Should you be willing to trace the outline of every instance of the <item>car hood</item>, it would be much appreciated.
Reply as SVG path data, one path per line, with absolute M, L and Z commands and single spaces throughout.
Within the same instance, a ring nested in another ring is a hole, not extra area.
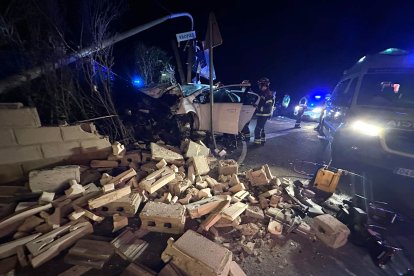
M 179 96 L 183 95 L 182 91 L 179 85 L 163 84 L 153 87 L 140 89 L 141 92 L 152 98 L 156 99 L 160 98 L 165 94 L 171 94 Z
M 149 96 L 156 99 L 160 98 L 165 94 L 171 94 L 179 96 L 187 97 L 192 95 L 197 92 L 204 89 L 206 89 L 210 86 L 203 84 L 190 84 L 182 85 L 174 84 L 176 85 L 165 84 L 161 84 L 156 86 L 148 88 L 144 88 L 140 89 L 140 91 L 148 96 Z

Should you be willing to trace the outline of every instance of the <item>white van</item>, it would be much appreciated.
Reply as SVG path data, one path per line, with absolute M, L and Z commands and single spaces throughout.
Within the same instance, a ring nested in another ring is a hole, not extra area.
M 357 164 L 353 162 L 342 162 L 346 161 L 355 161 L 391 170 L 395 173 L 414 178 L 414 53 L 394 48 L 390 48 L 376 54 L 362 57 L 354 66 L 345 72 L 342 78 L 335 88 L 330 99 L 327 104 L 323 119 L 323 132 L 331 143 L 332 149 L 332 158 L 334 163 L 347 164 Z

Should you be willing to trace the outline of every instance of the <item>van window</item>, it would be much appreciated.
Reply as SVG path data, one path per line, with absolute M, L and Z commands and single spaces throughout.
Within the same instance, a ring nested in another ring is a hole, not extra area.
M 352 99 L 353 93 L 346 93 L 350 90 L 347 90 L 348 85 L 350 81 L 350 79 L 348 79 L 338 83 L 333 92 L 332 99 L 331 97 L 331 101 L 334 105 L 341 106 L 350 106 Z M 354 83 L 355 81 L 357 79 L 354 79 Z M 355 86 L 354 89 L 355 91 Z
M 380 74 L 366 74 L 363 78 L 359 95 L 358 94 L 357 104 L 362 105 L 368 105 L 388 107 L 405 107 L 414 108 L 414 73 L 382 73 Z

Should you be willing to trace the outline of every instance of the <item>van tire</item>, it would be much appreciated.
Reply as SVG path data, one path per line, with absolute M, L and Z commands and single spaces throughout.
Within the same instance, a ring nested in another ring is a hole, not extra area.
M 352 163 L 350 157 L 347 153 L 345 148 L 338 141 L 337 137 L 335 137 L 331 144 L 331 165 L 334 167 L 339 169 L 352 170 Z
M 343 147 L 342 149 L 339 143 L 334 140 L 331 144 L 331 165 L 334 167 L 341 169 L 347 167 L 348 161 L 347 163 L 348 160 L 346 156 L 343 151 Z

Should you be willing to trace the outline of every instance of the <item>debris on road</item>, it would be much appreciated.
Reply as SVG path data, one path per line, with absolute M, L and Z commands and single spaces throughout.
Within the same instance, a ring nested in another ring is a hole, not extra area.
M 269 233 L 277 237 L 278 237 L 282 234 L 283 226 L 280 222 L 276 221 L 272 221 L 268 224 L 268 228 Z
M 101 269 L 109 260 L 115 252 L 114 248 L 110 243 L 102 241 L 85 239 L 79 239 L 76 243 L 68 252 L 64 259 L 65 263 L 74 265 L 78 265 L 97 269 Z
M 159 202 L 148 202 L 140 214 L 140 218 L 142 222 L 142 229 L 152 231 L 166 233 L 179 234 L 184 232 L 185 218 L 185 207 L 179 204 L 167 204 Z
M 54 167 L 53 169 L 37 170 L 31 171 L 29 174 L 29 186 L 32 192 L 55 192 L 65 188 L 68 186 L 69 180 L 75 180 L 80 183 L 80 166 L 61 166 L 59 167 Z
M 124 259 L 133 262 L 143 253 L 148 246 L 147 242 L 141 239 L 147 232 L 143 231 L 139 232 L 140 231 L 135 231 L 135 232 L 130 229 L 127 229 L 110 242 L 116 250 L 117 254 L 118 254 Z
M 313 218 L 311 226 L 314 230 L 317 237 L 327 245 L 333 248 L 338 248 L 346 244 L 350 231 L 347 226 L 329 214 L 324 214 Z
M 147 250 L 151 251 L 151 243 L 142 239 L 149 232 L 165 235 L 180 235 L 177 240 L 170 238 L 161 257 L 166 264 L 159 275 L 183 275 L 187 273 L 209 275 L 245 275 L 237 263 L 242 252 L 251 255 L 257 255 L 258 248 L 265 242 L 261 239 L 281 238 L 286 233 L 296 232 L 309 237 L 316 236 L 329 246 L 337 248 L 346 243 L 348 228 L 333 217 L 327 214 L 314 217 L 310 227 L 304 220 L 314 206 L 311 192 L 297 193 L 298 189 L 292 182 L 279 179 L 271 173 L 269 166 L 264 165 L 255 170 L 239 171 L 239 166 L 235 160 L 213 158 L 209 149 L 201 142 L 185 140 L 180 149 L 159 142 L 150 144 L 151 153 L 141 144 L 131 149 L 117 142 L 112 144 L 112 154 L 105 159 L 93 159 L 88 166 L 75 165 L 34 171 L 29 175 L 29 186 L 34 193 L 27 192 L 26 203 L 21 202 L 20 206 L 29 206 L 0 220 L 0 237 L 10 237 L 9 241 L 0 245 L 0 259 L 18 255 L 23 270 L 25 251 L 31 252 L 27 262 L 35 269 L 68 249 L 65 262 L 70 264 L 100 269 L 110 261 L 114 252 L 132 264 L 125 265 L 123 275 L 131 275 L 138 272 L 144 275 L 156 275 L 154 271 L 139 263 L 139 259 Z M 85 171 L 94 176 L 92 182 L 85 182 L 82 176 Z M 96 240 L 88 236 L 93 233 L 101 235 Z M 229 249 L 217 244 L 225 241 Z
M 227 159 L 229 160 L 220 160 L 218 164 L 219 175 L 225 175 L 223 176 L 233 175 L 237 175 L 238 173 L 238 165 L 236 161 L 231 159 Z
M 189 275 L 228 275 L 230 270 L 230 266 L 232 259 L 232 253 L 227 249 L 213 242 L 201 235 L 191 230 L 187 230 L 176 242 L 171 237 L 168 241 L 167 247 L 162 254 L 161 258 L 166 263 L 170 262 L 180 269 L 185 273 Z

